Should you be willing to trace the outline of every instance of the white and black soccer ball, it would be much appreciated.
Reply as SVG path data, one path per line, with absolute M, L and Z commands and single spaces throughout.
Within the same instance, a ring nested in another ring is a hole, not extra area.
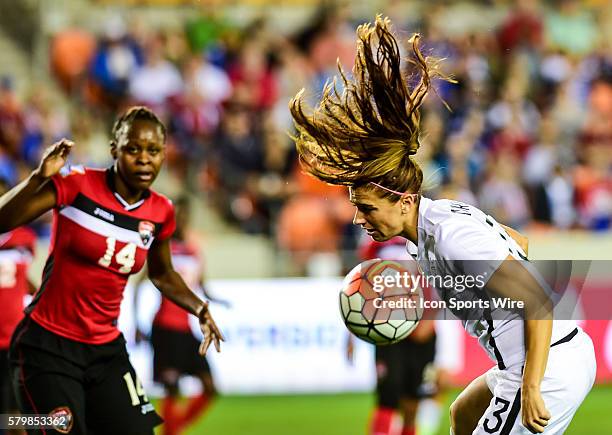
M 386 345 L 396 343 L 407 337 L 417 326 L 423 314 L 422 302 L 423 296 L 422 288 L 406 276 L 415 277 L 419 274 L 415 261 L 394 261 L 378 259 L 372 259 L 361 263 L 351 270 L 344 279 L 340 295 L 340 311 L 345 324 L 354 335 L 363 340 L 376 345 Z

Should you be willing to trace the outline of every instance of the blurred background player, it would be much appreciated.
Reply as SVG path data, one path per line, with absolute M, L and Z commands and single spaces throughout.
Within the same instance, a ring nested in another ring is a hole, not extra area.
M 371 435 L 413 435 L 417 433 L 417 412 L 423 399 L 434 397 L 438 393 L 434 365 L 436 346 L 436 334 L 431 313 L 426 312 L 415 330 L 405 339 L 398 343 L 386 346 L 375 346 L 375 362 L 377 383 L 376 388 L 376 397 L 377 405 L 372 419 L 370 431 Z M 378 242 L 366 236 L 362 241 L 359 251 L 361 261 L 377 258 L 399 261 L 414 260 L 406 249 L 406 241 L 398 236 L 384 242 Z M 439 424 L 440 408 L 436 401 L 428 402 L 428 413 L 419 422 L 420 426 L 418 434 L 435 433 Z M 349 334 L 348 349 L 349 358 L 352 358 L 353 336 Z
M 196 420 L 206 411 L 217 394 L 211 370 L 207 360 L 198 354 L 199 341 L 193 334 L 190 324 L 189 314 L 167 298 L 163 297 L 154 318 L 150 336 L 154 354 L 154 381 L 164 384 L 165 392 L 162 408 L 162 416 L 164 420 L 163 433 L 167 435 L 179 434 L 186 427 Z M 226 302 L 211 297 L 204 284 L 204 273 L 202 260 L 198 254 L 198 248 L 188 241 L 191 207 L 188 197 L 182 196 L 175 201 L 176 229 L 171 239 L 170 246 L 173 265 L 189 287 L 195 290 L 200 290 L 208 300 L 228 306 Z M 178 400 L 180 377 L 186 375 L 194 376 L 200 381 L 201 393 L 189 399 L 185 407 L 181 407 Z M 134 310 L 138 313 L 139 290 L 143 286 L 138 286 L 135 293 Z M 140 341 L 145 335 L 141 330 L 137 330 L 136 341 Z
M 0 235 L 0 307 L 2 307 L 2 314 L 0 318 L 0 414 L 16 413 L 18 408 L 11 386 L 8 365 L 8 353 L 11 336 L 16 326 L 23 317 L 24 299 L 27 294 L 32 294 L 35 288 L 28 278 L 28 272 L 35 249 L 36 235 L 33 230 L 24 226 Z M 6 181 L 0 178 L 0 197 L 7 191 L 9 186 Z M 9 432 L 11 434 L 20 434 L 20 431 Z M 0 428 L 0 434 L 4 434 L 4 429 Z
M 63 420 L 52 430 L 33 430 L 32 433 L 44 433 L 150 435 L 161 420 L 154 410 L 128 357 L 123 336 L 117 328 L 120 305 L 129 275 L 138 272 L 147 260 L 149 277 L 158 289 L 182 307 L 198 317 L 205 337 L 200 349 L 202 355 L 212 342 L 218 350 L 221 336 L 208 310 L 208 305 L 192 292 L 173 268 L 170 257 L 169 239 L 175 229 L 174 208 L 168 199 L 150 189 L 165 159 L 165 127 L 153 112 L 143 107 L 132 107 L 119 117 L 113 127 L 110 151 L 115 163 L 107 170 L 73 167 L 63 170 L 74 143 L 64 139 L 47 148 L 38 166 L 27 179 L 0 197 L 0 231 L 6 232 L 32 221 L 49 210 L 54 210 L 54 233 L 40 288 L 26 310 L 27 315 L 19 324 L 13 336 L 9 353 L 11 376 L 21 413 L 47 414 Z

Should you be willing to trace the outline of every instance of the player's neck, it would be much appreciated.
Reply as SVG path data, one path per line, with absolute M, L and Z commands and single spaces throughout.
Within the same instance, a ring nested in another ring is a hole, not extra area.
M 113 174 L 114 180 L 114 186 L 116 193 L 118 193 L 124 201 L 131 205 L 137 202 L 142 198 L 144 191 L 140 190 L 135 190 L 131 189 L 123 179 L 119 173 L 116 169 Z
M 418 245 L 418 233 L 417 229 L 418 225 L 418 202 L 415 207 L 411 207 L 404 221 L 404 227 L 402 233 L 399 235 L 409 240 L 416 245 Z

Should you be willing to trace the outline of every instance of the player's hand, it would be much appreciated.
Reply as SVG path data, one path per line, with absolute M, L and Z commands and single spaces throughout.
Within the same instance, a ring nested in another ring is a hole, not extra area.
M 215 349 L 220 353 L 220 341 L 224 341 L 224 338 L 211 315 L 207 305 L 205 305 L 199 315 L 199 319 L 201 330 L 204 335 L 204 338 L 199 348 L 199 354 L 203 356 L 205 355 L 207 350 L 211 343 L 214 343 Z
M 550 413 L 547 409 L 542 398 L 539 388 L 534 388 L 524 387 L 521 391 L 522 424 L 532 433 L 542 433 L 547 425 L 551 417 Z
M 39 165 L 37 169 L 37 173 L 44 178 L 49 178 L 58 173 L 62 167 L 66 164 L 68 156 L 75 143 L 64 138 L 50 146 L 44 151 Z

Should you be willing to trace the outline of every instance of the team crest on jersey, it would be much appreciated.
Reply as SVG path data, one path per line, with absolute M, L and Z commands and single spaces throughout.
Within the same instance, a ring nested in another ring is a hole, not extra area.
M 145 244 L 146 246 L 153 236 L 154 231 L 156 226 L 152 223 L 148 221 L 141 221 L 139 222 L 138 231 L 140 236 L 144 244 Z
M 67 434 L 71 431 L 74 421 L 72 413 L 69 407 L 64 406 L 53 409 L 48 415 L 52 417 L 53 427 L 56 431 L 62 434 Z

